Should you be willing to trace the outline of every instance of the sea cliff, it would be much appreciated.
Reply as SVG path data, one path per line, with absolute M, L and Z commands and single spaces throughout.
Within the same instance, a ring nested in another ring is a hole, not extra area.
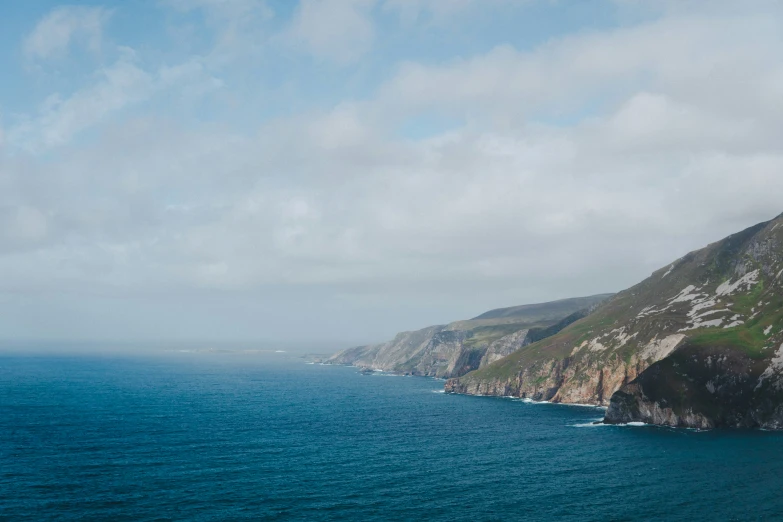
M 548 338 L 532 343 L 501 359 L 446 383 L 445 390 L 454 393 L 513 396 L 567 403 L 585 403 L 608 406 L 606 417 L 608 423 L 645 422 L 664 425 L 703 428 L 723 426 L 780 429 L 783 425 L 783 217 L 777 217 L 691 253 L 658 270 L 646 280 L 604 302 L 591 313 Z

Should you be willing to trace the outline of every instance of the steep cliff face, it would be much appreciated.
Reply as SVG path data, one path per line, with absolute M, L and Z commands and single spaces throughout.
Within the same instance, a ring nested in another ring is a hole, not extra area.
M 533 336 L 530 329 L 523 329 L 511 334 L 503 337 L 489 344 L 484 352 L 479 364 L 473 369 L 483 367 L 496 361 L 531 343 Z
M 527 398 L 539 401 L 547 401 L 580 404 L 604 404 L 619 387 L 635 378 L 647 364 L 635 357 L 628 361 L 618 360 L 607 361 L 603 364 L 589 363 L 569 357 L 545 359 L 525 366 L 514 376 L 469 376 L 459 379 L 450 379 L 445 386 L 446 392 L 479 395 L 509 396 Z
M 434 326 L 411 332 L 403 332 L 387 343 L 351 348 L 338 353 L 326 361 L 332 364 L 343 364 L 398 373 L 446 378 L 459 376 L 492 363 L 539 339 L 553 334 L 575 321 L 585 316 L 588 310 L 604 300 L 610 295 L 601 295 L 525 306 L 494 310 L 470 320 L 458 321 L 448 325 Z
M 634 421 L 678 427 L 700 428 L 729 427 L 776 429 L 783 429 L 783 380 L 780 375 L 783 358 L 783 345 L 769 357 L 740 347 L 721 345 L 688 345 L 682 347 L 669 357 L 653 365 L 612 396 L 605 419 L 606 423 L 625 423 Z
M 561 402 L 609 405 L 606 422 L 638 421 L 678 426 L 760 426 L 774 429 L 783 426 L 783 226 L 783 216 L 689 254 L 653 274 L 650 278 L 610 299 L 590 315 L 541 342 L 534 343 L 490 365 L 447 383 L 446 388 L 450 392 L 492 395 L 509 395 Z

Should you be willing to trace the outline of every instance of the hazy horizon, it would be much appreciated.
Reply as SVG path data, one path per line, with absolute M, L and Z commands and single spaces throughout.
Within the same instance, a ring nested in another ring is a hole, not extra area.
M 0 66 L 6 74 L 0 85 L 0 337 L 8 342 L 249 343 L 341 347 L 387 340 L 398 332 L 472 317 L 491 309 L 623 290 L 686 253 L 783 212 L 783 57 L 779 23 L 783 6 L 775 2 L 696 2 L 625 0 L 570 2 L 490 0 L 162 0 L 145 2 L 40 0 L 5 6 L 0 21 Z

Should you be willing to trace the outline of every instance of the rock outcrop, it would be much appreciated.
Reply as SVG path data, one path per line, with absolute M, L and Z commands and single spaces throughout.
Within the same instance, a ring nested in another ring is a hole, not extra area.
M 778 354 L 770 361 L 766 358 L 756 358 L 744 350 L 723 346 L 711 346 L 685 345 L 669 357 L 655 364 L 613 395 L 606 413 L 605 422 L 614 423 L 642 422 L 669 426 L 704 429 L 720 427 L 783 429 L 783 381 L 774 361 Z M 783 346 L 778 350 L 783 354 Z
M 608 405 L 606 423 L 638 422 L 699 428 L 723 426 L 783 428 L 783 215 L 691 253 L 654 273 L 650 278 L 606 301 L 589 315 L 555 334 L 446 384 L 446 391 L 472 394 L 514 396 L 557 402 Z

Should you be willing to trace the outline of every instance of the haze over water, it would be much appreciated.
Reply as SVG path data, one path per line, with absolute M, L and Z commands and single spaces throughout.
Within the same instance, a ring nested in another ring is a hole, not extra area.
M 0 518 L 15 520 L 109 519 L 116 520 L 395 520 L 423 518 L 434 520 L 712 520 L 715 512 L 727 520 L 770 519 L 783 511 L 783 436 L 774 433 L 730 431 L 700 432 L 657 428 L 592 426 L 604 413 L 596 408 L 527 403 L 515 400 L 440 394 L 444 383 L 432 379 L 359 374 L 354 368 L 306 364 L 285 354 L 241 355 L 172 354 L 164 357 L 2 355 L 0 368 Z

